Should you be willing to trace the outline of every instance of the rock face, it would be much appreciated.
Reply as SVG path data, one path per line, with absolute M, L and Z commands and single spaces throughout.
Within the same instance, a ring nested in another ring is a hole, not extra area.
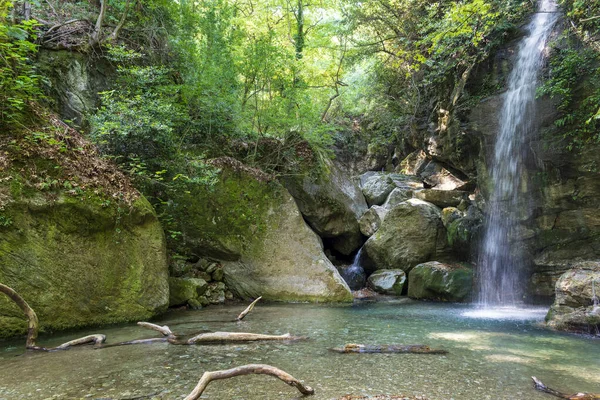
M 222 159 L 215 162 L 221 169 L 218 182 L 211 188 L 198 187 L 188 194 L 183 192 L 180 202 L 186 207 L 178 217 L 183 234 L 183 252 L 221 260 L 226 285 L 233 293 L 242 298 L 254 298 L 262 295 L 265 300 L 284 301 L 352 301 L 351 292 L 335 268 L 325 256 L 319 238 L 306 224 L 294 200 L 284 187 L 261 172 L 247 167 L 231 159 Z
M 301 180 L 290 178 L 283 179 L 283 183 L 295 200 L 302 214 L 314 231 L 337 251 L 345 255 L 349 255 L 361 246 L 364 240 L 361 235 L 358 220 L 367 210 L 367 206 L 364 196 L 356 183 L 333 163 L 329 165 L 330 172 L 328 176 L 319 178 L 315 181 L 310 176 Z
M 556 294 L 555 301 L 548 313 L 546 319 L 549 326 L 555 329 L 598 334 L 600 327 L 600 262 L 581 262 L 560 276 L 556 283 Z
M 379 269 L 401 269 L 407 272 L 417 264 L 430 260 L 443 252 L 446 247 L 446 235 L 440 217 L 440 210 L 432 204 L 416 199 L 410 199 L 391 208 L 377 232 L 366 242 L 363 248 L 365 259 L 363 264 L 367 273 Z
M 368 287 L 381 294 L 395 295 L 400 296 L 403 290 L 406 279 L 406 273 L 402 270 L 378 270 L 369 276 L 367 281 Z
M 439 301 L 448 301 L 455 302 L 468 301 L 472 292 L 473 280 L 473 273 L 472 269 L 462 264 L 445 264 L 438 262 L 432 261 L 415 266 L 409 273 L 408 292 L 408 296 L 415 299 L 421 299 Z
M 151 206 L 143 197 L 136 200 L 130 208 L 109 203 L 92 195 L 79 198 L 63 194 L 56 198 L 37 194 L 27 197 L 22 194 L 4 208 L 2 215 L 11 222 L 0 228 L 0 281 L 18 291 L 37 313 L 43 330 L 54 330 L 135 320 L 146 319 L 167 308 L 169 295 L 165 242 L 163 232 Z M 0 337 L 20 334 L 26 331 L 26 325 L 20 311 L 3 296 L 0 300 Z

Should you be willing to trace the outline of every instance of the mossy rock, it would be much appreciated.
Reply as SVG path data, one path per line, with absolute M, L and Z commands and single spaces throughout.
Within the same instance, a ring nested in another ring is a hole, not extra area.
M 446 264 L 434 261 L 417 265 L 410 271 L 408 280 L 408 296 L 415 299 L 458 302 L 469 300 L 472 292 L 473 280 L 473 269 L 464 264 Z
M 101 198 L 94 194 L 86 194 L 76 197 L 54 192 L 52 197 L 39 193 L 31 197 L 14 198 L 4 209 L 3 215 L 11 220 L 11 225 L 0 228 L 0 281 L 16 290 L 37 312 L 42 330 L 48 331 L 144 319 L 166 309 L 168 302 L 167 267 L 164 234 L 151 206 L 142 196 L 130 206 L 102 203 Z M 19 310 L 2 295 L 0 301 L 0 337 L 26 332 L 26 323 Z
M 188 303 L 194 307 L 195 302 L 197 302 L 199 297 L 203 295 L 208 290 L 208 284 L 205 280 L 196 278 L 181 278 L 169 277 L 169 306 L 177 306 L 184 305 Z M 189 301 L 193 299 L 193 303 Z
M 319 238 L 306 224 L 293 198 L 281 184 L 254 170 L 230 160 L 221 164 L 218 182 L 212 187 L 198 185 L 188 193 L 181 193 L 178 201 L 182 210 L 176 217 L 183 235 L 182 252 L 221 260 L 226 285 L 238 298 L 252 298 L 263 296 L 264 300 L 285 301 L 352 301 L 351 292 L 335 268 L 325 256 Z

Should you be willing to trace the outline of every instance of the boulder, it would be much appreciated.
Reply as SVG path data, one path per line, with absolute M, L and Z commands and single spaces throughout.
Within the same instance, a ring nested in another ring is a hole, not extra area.
M 398 270 L 379 270 L 370 275 L 367 281 L 368 287 L 381 294 L 396 295 L 401 295 L 406 279 L 405 271 L 397 269 Z
M 379 228 L 388 211 L 385 207 L 379 206 L 373 206 L 360 218 L 359 222 L 360 230 L 363 235 L 367 237 L 371 237 Z
M 196 278 L 181 278 L 169 277 L 169 306 L 179 306 L 187 304 L 191 300 L 196 300 L 206 292 L 208 288 L 208 284 L 205 280 Z M 195 304 L 193 308 L 198 308 Z
M 352 178 L 334 164 L 330 162 L 328 175 L 314 179 L 309 176 L 302 178 L 295 178 L 291 177 L 282 179 L 283 184 L 294 198 L 302 214 L 312 229 L 334 249 L 345 255 L 349 255 L 359 248 L 363 243 L 358 221 L 368 208 L 362 192 Z
M 352 301 L 352 295 L 347 285 L 323 252 L 321 240 L 306 224 L 293 198 L 283 186 L 262 172 L 248 167 L 232 159 L 220 159 L 213 162 L 220 170 L 217 183 L 211 188 L 199 185 L 188 193 L 180 193 L 181 198 L 176 201 L 183 206 L 181 212 L 176 215 L 183 238 L 180 251 L 184 254 L 189 254 L 221 260 L 226 287 L 234 294 L 241 298 L 255 298 L 262 295 L 265 300 L 282 301 Z
M 576 263 L 573 268 L 562 274 L 556 283 L 556 295 L 555 300 L 546 317 L 547 325 L 555 329 L 598 334 L 600 327 L 600 261 L 589 262 Z
M 410 199 L 413 197 L 413 189 L 408 189 L 400 188 L 396 187 L 398 188 L 393 189 L 388 196 L 385 202 L 381 207 L 385 208 L 387 210 L 391 209 L 394 206 Z
M 361 188 L 365 198 L 369 206 L 376 205 L 381 205 L 384 203 L 388 196 L 396 186 L 389 174 L 367 172 L 366 175 L 361 176 Z
M 50 196 L 33 191 L 27 195 L 21 194 L 2 210 L 2 216 L 11 222 L 0 228 L 0 281 L 18 291 L 38 314 L 41 330 L 58 330 L 113 323 L 148 319 L 167 308 L 169 296 L 165 240 L 162 228 L 146 198 L 140 197 L 129 206 L 115 203 L 90 192 L 77 197 L 61 194 Z M 0 337 L 22 334 L 27 326 L 21 312 L 3 296 L 0 296 Z M 20 185 L 17 177 L 13 184 Z
M 431 203 L 441 208 L 451 207 L 455 207 L 459 205 L 462 201 L 466 201 L 468 198 L 468 192 L 455 190 L 424 189 L 419 191 L 415 193 L 414 197 Z
M 408 296 L 415 299 L 442 301 L 460 302 L 469 300 L 472 292 L 473 280 L 473 269 L 463 264 L 448 264 L 432 261 L 415 266 L 409 273 L 408 282 Z
M 432 204 L 418 199 L 411 199 L 393 207 L 387 214 L 378 231 L 368 239 L 363 248 L 363 253 L 365 260 L 363 265 L 368 273 L 379 269 L 401 269 L 406 272 L 419 263 L 431 260 L 446 249 L 446 235 L 440 217 L 440 210 Z

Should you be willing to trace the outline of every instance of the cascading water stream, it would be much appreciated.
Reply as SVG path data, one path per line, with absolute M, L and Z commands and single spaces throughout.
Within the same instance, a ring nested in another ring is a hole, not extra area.
M 363 268 L 360 264 L 361 255 L 362 251 L 362 247 L 361 247 L 354 258 L 353 263 L 342 271 L 341 274 L 342 277 L 346 282 L 349 286 L 351 290 L 359 290 L 365 286 L 366 278 L 365 272 Z
M 520 273 L 524 265 L 523 255 L 517 246 L 511 246 L 511 238 L 517 238 L 518 221 L 527 217 L 529 200 L 527 195 L 528 185 L 526 177 L 527 145 L 534 132 L 535 98 L 537 76 L 543 59 L 545 44 L 556 20 L 556 6 L 553 0 L 541 0 L 539 11 L 535 13 L 527 29 L 529 34 L 520 42 L 514 66 L 508 78 L 508 86 L 500 116 L 500 130 L 496 139 L 494 156 L 490 167 L 490 174 L 493 184 L 493 190 L 490 196 L 482 251 L 479 260 L 479 303 L 484 306 L 514 306 L 522 298 L 519 286 Z

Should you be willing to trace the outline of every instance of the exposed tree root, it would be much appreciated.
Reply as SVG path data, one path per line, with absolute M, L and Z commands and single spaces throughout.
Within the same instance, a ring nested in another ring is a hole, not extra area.
M 260 296 L 251 303 L 245 310 L 240 313 L 236 319 L 236 321 L 241 321 L 248 313 L 252 311 L 257 302 L 261 300 L 262 298 L 262 296 Z
M 549 388 L 538 379 L 534 376 L 532 376 L 533 383 L 536 390 L 550 394 L 556 397 L 571 400 L 600 400 L 600 394 L 586 393 L 578 393 L 570 395 L 560 392 L 554 389 Z
M 270 365 L 262 364 L 250 364 L 226 370 L 214 371 L 208 371 L 204 373 L 194 390 L 184 399 L 187 400 L 198 400 L 202 394 L 210 383 L 215 380 L 227 379 L 232 377 L 253 374 L 263 374 L 272 376 L 281 380 L 287 384 L 296 388 L 304 395 L 310 395 L 314 394 L 314 389 L 305 385 L 295 378 L 286 372 Z
M 341 348 L 332 348 L 329 350 L 340 353 L 401 353 L 424 354 L 447 354 L 447 350 L 437 349 L 433 349 L 425 345 L 374 345 L 352 344 L 347 344 Z

